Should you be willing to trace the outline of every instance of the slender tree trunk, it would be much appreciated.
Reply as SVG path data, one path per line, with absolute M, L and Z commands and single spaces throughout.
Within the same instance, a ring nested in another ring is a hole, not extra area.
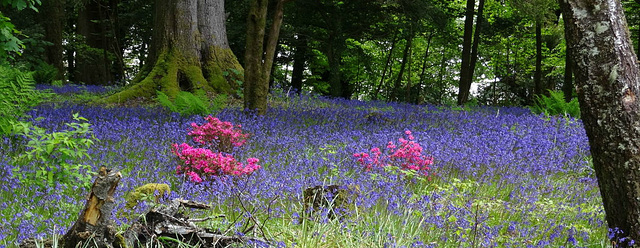
M 566 48 L 565 61 L 564 80 L 562 88 L 564 96 L 566 102 L 570 102 L 572 98 L 573 94 L 573 72 L 572 66 L 573 62 L 572 60 L 573 56 L 571 54 L 571 47 L 569 44 L 569 39 L 565 38 L 566 40 L 565 42 L 567 47 Z M 566 38 L 568 34 L 565 33 Z M 566 28 L 565 31 L 566 33 Z
M 242 72 L 242 68 L 229 48 L 226 32 L 225 21 L 224 0 L 155 0 L 154 26 L 152 42 L 148 57 L 148 69 L 141 71 L 134 81 L 134 86 L 109 97 L 104 101 L 111 102 L 120 102 L 139 97 L 154 97 L 158 89 L 173 98 L 181 91 L 193 91 L 199 89 L 209 92 L 222 93 L 232 93 L 232 89 L 239 87 L 234 82 L 238 78 L 224 78 L 223 72 L 232 69 Z M 230 77 L 235 73 L 229 73 Z
M 84 40 L 84 44 L 76 52 L 76 71 L 75 80 L 83 83 L 104 85 L 108 84 L 114 80 L 111 70 L 111 61 L 109 58 L 109 48 L 105 45 L 112 41 L 107 37 L 108 29 L 108 20 L 104 7 L 105 5 L 102 0 L 90 0 L 85 2 L 78 12 L 77 32 Z
M 268 90 L 268 86 L 264 87 L 265 82 L 262 68 L 264 56 L 264 42 L 268 5 L 269 0 L 252 0 L 247 20 L 247 29 L 246 36 L 245 57 L 244 94 L 244 108 L 259 111 L 262 107 L 266 112 L 266 102 L 263 107 L 261 100 L 263 95 Z
M 424 77 L 426 69 L 426 65 L 428 60 L 430 49 L 431 42 L 433 37 L 433 32 L 431 32 L 428 37 L 427 44 L 427 45 L 425 49 L 425 53 L 423 57 L 420 76 L 419 83 L 420 86 L 424 85 Z
M 278 0 L 273 18 L 271 29 L 265 46 L 264 47 L 265 30 L 268 6 L 268 0 L 253 0 L 247 20 L 247 36 L 245 56 L 245 74 L 244 105 L 245 109 L 254 110 L 261 115 L 265 114 L 267 109 L 267 98 L 269 86 L 269 81 L 274 58 L 281 25 L 282 24 L 284 7 L 285 0 Z
M 343 87 L 341 75 L 341 65 L 342 53 L 344 49 L 344 43 L 345 41 L 339 38 L 329 38 L 327 49 L 326 53 L 329 66 L 329 75 L 328 79 L 330 87 L 329 91 L 331 96 L 336 97 L 341 97 L 343 94 Z
M 468 76 L 470 77 L 468 68 L 469 68 L 471 56 L 471 50 L 473 34 L 473 23 L 475 7 L 475 0 L 467 0 L 465 16 L 463 39 L 463 43 L 461 60 L 461 64 L 459 84 L 458 100 L 457 101 L 459 105 L 464 104 L 467 100 L 470 88 L 470 84 L 468 87 L 466 84 Z
M 407 64 L 413 37 L 413 34 L 410 34 L 406 41 L 407 41 L 403 52 L 403 56 L 401 65 L 394 86 L 392 90 L 391 100 L 398 101 L 400 100 L 400 90 L 402 86 L 402 81 L 404 77 L 404 74 L 405 68 Z
M 627 238 L 640 242 L 640 127 L 640 75 L 640 71 L 631 41 L 625 17 L 619 0 L 561 0 L 561 5 L 565 18 L 565 26 L 572 49 L 578 97 L 580 104 L 582 118 L 589 141 L 595 171 L 603 202 L 609 228 L 618 230 L 612 234 L 612 241 L 615 247 L 632 247 Z
M 542 83 L 542 25 L 540 20 L 536 20 L 535 24 L 536 56 L 535 66 L 534 79 L 534 94 L 539 95 L 545 94 L 544 89 L 545 88 Z
M 471 85 L 473 81 L 473 76 L 477 59 L 477 53 L 481 28 L 483 19 L 483 12 L 485 0 L 480 0 L 478 6 L 478 15 L 475 27 L 475 33 L 473 30 L 473 24 L 475 4 L 475 0 L 467 0 L 465 19 L 462 62 L 459 84 L 458 105 L 462 105 L 468 101 Z M 473 41 L 471 40 L 473 35 Z
M 52 65 L 57 69 L 57 73 L 55 77 L 56 80 L 64 80 L 64 73 L 63 56 L 64 48 L 62 44 L 65 19 L 65 0 L 51 0 L 49 1 L 43 1 L 41 11 L 42 11 L 43 25 L 45 29 L 45 35 L 44 40 L 52 44 L 49 46 L 45 47 L 45 60 L 48 64 Z
M 306 60 L 306 55 L 308 48 L 306 37 L 300 34 L 298 34 L 295 40 L 295 50 L 293 67 L 292 76 L 292 87 L 300 92 L 301 92 Z
M 413 54 L 413 49 L 414 48 L 410 47 L 408 63 L 410 63 L 408 65 L 407 86 L 406 97 L 407 95 L 406 101 L 415 103 L 414 99 L 412 99 L 412 91 L 413 87 L 412 74 Z
M 469 67 L 469 71 L 467 79 L 467 85 L 470 87 L 473 81 L 474 77 L 475 68 L 477 63 L 478 55 L 478 49 L 480 40 L 480 36 L 482 29 L 482 24 L 484 21 L 484 17 L 483 12 L 484 8 L 485 0 L 480 0 L 478 6 L 478 11 L 475 25 L 473 42 L 472 46 L 470 62 Z M 469 93 L 467 90 L 467 95 Z
M 446 68 L 446 50 L 443 49 L 442 54 L 442 56 L 440 65 L 439 76 L 438 75 L 439 81 L 438 79 L 439 84 L 437 89 L 439 91 L 437 95 L 437 104 L 442 104 L 443 100 L 443 96 L 446 91 L 445 87 L 443 86 L 445 85 L 444 80 L 444 76 Z
M 391 48 L 389 51 L 385 65 L 383 69 L 382 75 L 379 83 L 373 95 L 373 100 L 378 100 L 378 97 L 380 93 L 381 88 L 384 82 L 387 70 L 390 67 L 392 55 L 397 41 L 395 38 L 392 41 Z

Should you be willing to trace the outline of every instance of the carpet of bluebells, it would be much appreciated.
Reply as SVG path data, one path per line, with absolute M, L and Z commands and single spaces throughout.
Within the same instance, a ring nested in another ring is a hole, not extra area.
M 246 144 L 233 154 L 240 159 L 259 158 L 262 169 L 242 178 L 227 178 L 196 184 L 176 174 L 177 160 L 170 150 L 173 143 L 189 142 L 187 135 L 191 123 L 204 123 L 203 116 L 184 117 L 157 107 L 107 107 L 61 102 L 42 104 L 29 113 L 35 124 L 53 130 L 64 129 L 63 123 L 72 121 L 72 113 L 78 113 L 89 120 L 98 140 L 90 151 L 91 159 L 82 163 L 121 171 L 123 176 L 115 196 L 118 205 L 113 215 L 117 224 L 123 228 L 153 203 L 143 201 L 133 210 L 125 209 L 124 194 L 145 183 L 166 183 L 173 189 L 167 199 L 184 198 L 213 204 L 215 211 L 201 215 L 226 214 L 210 226 L 237 233 L 244 231 L 248 218 L 255 214 L 269 231 L 265 237 L 278 241 L 278 246 L 327 247 L 590 247 L 604 245 L 606 227 L 597 184 L 591 167 L 587 139 L 581 121 L 570 118 L 538 116 L 523 108 L 487 107 L 461 108 L 331 99 L 307 95 L 288 96 L 276 93 L 271 97 L 269 112 L 264 116 L 247 115 L 238 108 L 230 107 L 214 114 L 220 120 L 242 125 L 243 131 L 250 134 Z M 53 233 L 62 234 L 71 226 L 84 203 L 85 189 L 62 185 L 47 189 L 34 189 L 20 183 L 12 174 L 11 152 L 20 149 L 5 137 L 0 154 L 0 246 L 11 245 L 30 237 L 50 237 Z M 434 158 L 427 178 L 411 178 L 392 171 L 366 171 L 353 155 L 398 140 L 409 129 L 423 149 L 423 154 Z M 315 222 L 302 228 L 302 193 L 306 188 L 327 184 L 356 185 L 359 192 L 355 210 L 346 219 Z M 85 88 L 76 91 L 103 93 L 101 88 Z M 73 94 L 74 88 L 59 89 L 58 94 Z M 248 235 L 262 236 L 256 228 Z

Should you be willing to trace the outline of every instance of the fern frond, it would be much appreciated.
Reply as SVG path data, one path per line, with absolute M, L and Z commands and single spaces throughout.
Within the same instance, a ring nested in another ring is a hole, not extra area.
M 164 93 L 160 91 L 156 91 L 157 95 L 157 96 L 156 100 L 163 106 L 168 109 L 172 112 L 178 112 L 178 111 L 176 107 L 173 102 L 171 102 L 168 96 Z

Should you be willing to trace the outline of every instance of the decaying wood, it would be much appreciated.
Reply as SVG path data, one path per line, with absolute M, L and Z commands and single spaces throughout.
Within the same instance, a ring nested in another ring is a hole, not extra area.
M 110 171 L 103 167 L 99 170 L 99 174 L 94 183 L 88 196 L 85 206 L 81 212 L 79 217 L 69 231 L 62 238 L 63 247 L 68 248 L 73 248 L 80 244 L 84 244 L 91 242 L 92 246 L 101 247 L 111 247 L 115 237 L 116 230 L 111 217 L 115 203 L 113 197 L 116 188 L 122 176 L 119 172 Z
M 303 192 L 303 197 L 304 213 L 313 219 L 316 218 L 320 218 L 319 214 L 323 211 L 326 211 L 328 219 L 344 218 L 349 210 L 353 210 L 353 204 L 359 193 L 359 187 L 352 185 L 347 186 L 333 185 L 328 185 L 324 186 L 317 186 L 305 189 Z
M 196 226 L 194 222 L 203 221 L 202 219 L 190 219 L 181 212 L 186 208 L 207 209 L 211 208 L 211 206 L 201 203 L 179 199 L 174 199 L 170 204 L 157 206 L 151 209 L 141 220 L 130 227 L 123 235 L 128 247 L 141 247 L 157 244 L 157 237 L 170 237 L 191 245 L 199 245 L 199 247 L 227 247 L 235 243 L 244 243 L 251 242 L 268 243 L 268 241 L 251 237 L 239 236 L 228 236 L 216 231 Z
M 110 171 L 102 167 L 87 197 L 85 206 L 74 224 L 60 240 L 60 247 L 70 248 L 81 247 L 117 248 L 158 247 L 178 247 L 179 243 L 192 245 L 204 248 L 225 247 L 236 244 L 244 244 L 251 242 L 269 244 L 266 240 L 250 237 L 234 235 L 226 235 L 220 232 L 199 227 L 194 223 L 225 216 L 210 217 L 201 219 L 191 219 L 183 213 L 187 208 L 194 209 L 211 209 L 210 205 L 189 200 L 175 199 L 166 205 L 158 205 L 149 210 L 141 219 L 134 223 L 121 235 L 116 235 L 116 228 L 112 219 L 112 211 L 115 205 L 113 195 L 122 175 L 118 172 Z M 22 242 L 19 246 L 24 248 L 41 247 L 50 247 L 55 246 L 52 240 L 37 241 L 33 239 L 29 239 Z M 170 240 L 177 240 L 174 245 L 167 244 L 166 237 Z M 159 241 L 165 237 L 164 242 Z

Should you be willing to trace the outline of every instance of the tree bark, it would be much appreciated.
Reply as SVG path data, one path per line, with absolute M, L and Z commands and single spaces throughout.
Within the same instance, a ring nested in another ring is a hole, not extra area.
M 411 46 L 412 44 L 413 34 L 410 34 L 406 40 L 405 49 L 404 47 L 402 62 L 393 88 L 392 91 L 391 99 L 389 100 L 399 101 L 400 99 L 399 94 L 400 96 L 400 90 L 402 86 L 402 81 L 404 77 L 404 74 L 405 68 L 407 64 Z
M 565 42 L 566 44 L 565 59 L 564 80 L 562 88 L 563 94 L 564 94 L 565 102 L 570 102 L 573 96 L 573 88 L 574 90 L 573 81 L 573 70 L 572 66 L 573 62 L 572 60 L 573 56 L 571 54 L 571 45 L 569 44 L 569 40 L 568 36 L 567 29 L 565 29 Z
M 390 68 L 391 64 L 391 60 L 393 53 L 393 51 L 398 40 L 394 37 L 391 44 L 391 47 L 388 54 L 387 58 L 380 81 L 373 95 L 373 100 L 377 100 L 381 90 L 381 88 L 385 79 L 386 73 L 388 68 Z
M 536 51 L 535 71 L 534 74 L 534 94 L 539 95 L 545 94 L 543 85 L 542 80 L 542 22 L 539 20 L 535 20 L 535 29 Z
M 301 34 L 298 34 L 295 40 L 295 50 L 293 67 L 292 76 L 292 87 L 300 93 L 302 89 L 302 83 L 304 75 L 303 74 L 304 72 L 307 55 L 306 55 L 308 48 L 307 40 L 305 36 Z
M 267 98 L 269 87 L 269 81 L 279 35 L 281 25 L 283 20 L 284 4 L 287 0 L 278 0 L 273 17 L 272 23 L 265 47 L 264 45 L 266 21 L 269 0 L 253 0 L 247 20 L 247 34 L 245 58 L 245 72 L 244 109 L 254 110 L 260 115 L 265 114 L 267 109 Z
M 476 63 L 477 61 L 477 53 L 479 42 L 480 34 L 483 18 L 483 12 L 485 0 L 480 0 L 478 6 L 478 13 L 474 32 L 473 28 L 474 24 L 473 24 L 475 5 L 475 0 L 467 0 L 465 19 L 464 34 L 461 70 L 459 84 L 459 89 L 457 103 L 461 105 L 465 104 L 468 100 Z
M 64 49 L 62 44 L 65 19 L 65 0 L 52 0 L 50 1 L 44 1 L 41 9 L 45 33 L 44 40 L 51 43 L 51 45 L 45 47 L 45 60 L 48 64 L 52 65 L 57 69 L 57 73 L 54 79 L 57 80 L 63 80 L 65 71 L 63 63 L 63 55 Z
M 203 90 L 207 92 L 232 94 L 232 89 L 239 87 L 235 82 L 235 73 L 228 73 L 228 78 L 223 75 L 223 71 L 232 70 L 242 72 L 242 68 L 231 51 L 227 39 L 225 21 L 224 0 L 170 0 L 166 1 L 156 0 L 154 14 L 154 27 L 152 41 L 147 62 L 148 68 L 140 72 L 133 81 L 134 86 L 108 97 L 104 101 L 114 103 L 121 102 L 140 97 L 152 97 L 156 95 L 156 91 L 160 90 L 171 98 L 175 97 L 180 91 L 188 91 Z
M 627 23 L 619 0 L 561 0 L 569 42 L 574 63 L 577 91 L 584 125 L 589 140 L 593 163 L 600 190 L 609 227 L 618 231 L 612 233 L 612 241 L 615 247 L 630 247 L 627 237 L 640 242 L 640 105 L 638 101 L 640 94 L 640 72 L 631 42 Z
M 77 33 L 84 38 L 84 44 L 76 52 L 76 60 L 75 81 L 91 84 L 105 85 L 114 83 L 117 78 L 116 73 L 113 69 L 116 62 L 116 58 L 121 57 L 119 49 L 115 49 L 112 45 L 116 43 L 113 20 L 109 18 L 115 16 L 110 13 L 115 11 L 116 6 L 111 6 L 108 1 L 100 0 L 91 0 L 84 3 L 78 12 Z
M 438 79 L 439 85 L 437 85 L 437 89 L 439 92 L 439 94 L 437 94 L 437 99 L 436 103 L 438 104 L 442 104 L 443 102 L 444 95 L 446 92 L 444 78 L 447 63 L 447 57 L 446 50 L 443 49 L 442 54 L 439 73 L 438 74 Z
M 334 36 L 330 36 L 326 50 L 327 61 L 329 66 L 328 74 L 329 88 L 329 92 L 331 96 L 335 97 L 339 97 L 343 96 L 343 90 L 341 70 L 342 54 L 344 50 L 344 44 L 345 40 L 341 38 L 330 38 Z
M 424 84 L 424 78 L 426 69 L 426 65 L 428 60 L 430 49 L 432 39 L 434 35 L 434 32 L 430 32 L 428 36 L 427 43 L 427 44 L 423 58 L 421 68 L 421 72 L 419 78 L 419 84 L 418 84 L 420 91 L 418 92 L 417 99 L 420 99 L 420 95 L 422 94 L 422 87 Z
M 115 205 L 113 195 L 118 184 L 122 176 L 119 172 L 112 172 L 102 167 L 92 187 L 86 202 L 85 206 L 81 212 L 79 217 L 74 224 L 62 238 L 63 247 L 68 248 L 83 247 L 82 244 L 92 247 L 112 247 L 115 239 L 116 230 L 112 218 L 112 211 Z

